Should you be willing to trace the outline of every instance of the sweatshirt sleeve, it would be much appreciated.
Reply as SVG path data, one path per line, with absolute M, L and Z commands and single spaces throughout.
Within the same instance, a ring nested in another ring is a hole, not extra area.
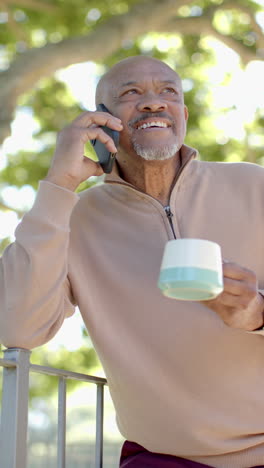
M 249 332 L 250 333 L 258 334 L 264 336 L 264 324 L 263 327 L 260 329 Z M 264 297 L 264 289 L 260 289 L 258 290 L 260 294 Z
M 247 333 L 252 333 L 264 336 L 264 324 L 263 327 L 259 329 L 251 331 L 247 331 Z M 258 289 L 259 293 L 264 297 L 264 289 Z
M 0 261 L 0 342 L 9 347 L 18 347 L 29 349 L 39 346 L 48 341 L 56 334 L 66 316 L 73 314 L 74 308 L 69 282 L 67 278 L 68 264 L 68 251 L 71 213 L 79 198 L 77 194 L 48 182 L 41 181 L 34 205 L 31 210 L 25 215 L 15 231 L 15 242 L 7 247 Z

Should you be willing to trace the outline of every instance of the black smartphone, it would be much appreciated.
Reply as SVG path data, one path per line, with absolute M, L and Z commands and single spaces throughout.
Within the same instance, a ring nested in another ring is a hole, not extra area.
M 91 142 L 97 155 L 100 164 L 102 168 L 105 173 L 109 173 L 112 171 L 113 165 L 115 159 L 116 153 L 111 153 L 106 147 L 103 143 L 96 139 L 91 141 Z M 118 146 L 119 140 L 119 132 L 110 128 L 106 126 L 102 126 L 103 131 L 109 135 L 114 141 L 116 147 Z M 110 113 L 104 104 L 100 104 L 96 107 L 98 111 L 106 112 Z

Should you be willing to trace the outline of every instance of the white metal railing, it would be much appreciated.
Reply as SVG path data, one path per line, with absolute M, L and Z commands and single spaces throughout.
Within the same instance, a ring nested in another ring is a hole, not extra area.
M 18 348 L 11 348 L 4 351 L 4 359 L 0 359 L 0 364 L 3 368 L 2 401 L 2 405 L 0 435 L 0 468 L 27 468 L 27 439 L 28 417 L 29 372 L 58 376 L 58 431 L 57 454 L 57 468 L 65 468 L 66 458 L 66 381 L 69 379 L 95 384 L 97 388 L 96 415 L 95 468 L 103 468 L 103 424 L 104 402 L 104 387 L 107 383 L 106 379 L 79 373 L 37 365 L 30 364 L 30 351 Z

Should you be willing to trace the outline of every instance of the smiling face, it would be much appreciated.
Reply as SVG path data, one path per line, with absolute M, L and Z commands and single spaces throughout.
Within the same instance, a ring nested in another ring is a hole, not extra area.
M 180 77 L 164 63 L 152 58 L 138 56 L 123 60 L 113 67 L 103 78 L 98 85 L 97 94 L 97 103 L 103 102 L 114 116 L 121 118 L 124 127 L 120 135 L 120 150 L 130 154 L 136 154 L 147 160 L 162 160 L 174 156 L 182 146 L 186 131 L 187 109 L 184 103 Z

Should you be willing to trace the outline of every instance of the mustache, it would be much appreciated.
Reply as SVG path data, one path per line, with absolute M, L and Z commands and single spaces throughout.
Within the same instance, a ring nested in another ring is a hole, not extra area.
M 140 116 L 129 121 L 128 124 L 129 127 L 134 127 L 135 125 L 143 120 L 150 118 L 165 118 L 165 119 L 170 121 L 173 129 L 175 128 L 175 123 L 174 121 L 167 113 L 163 112 L 152 112 L 145 112 L 147 113 L 142 113 Z

